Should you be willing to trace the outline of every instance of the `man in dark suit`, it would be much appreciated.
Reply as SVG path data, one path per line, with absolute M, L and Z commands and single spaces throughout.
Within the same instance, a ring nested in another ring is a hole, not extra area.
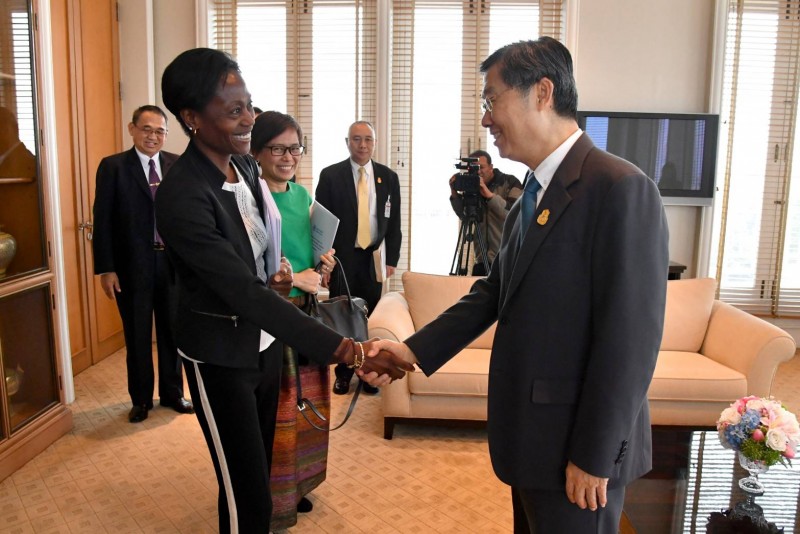
M 159 183 L 178 156 L 161 150 L 167 133 L 167 117 L 159 107 L 147 105 L 136 109 L 128 129 L 135 146 L 128 151 L 104 158 L 97 169 L 93 236 L 94 270 L 101 278 L 101 286 L 108 298 L 115 299 L 122 319 L 127 355 L 128 389 L 133 405 L 128 416 L 131 423 L 144 421 L 153 405 L 154 373 L 152 354 L 152 323 L 155 316 L 159 379 L 158 387 L 160 404 L 181 413 L 193 413 L 192 403 L 184 398 L 181 365 L 171 331 L 170 320 L 170 291 L 168 265 L 163 243 L 156 232 L 153 202 Z
M 662 335 L 668 265 L 668 230 L 657 186 L 635 166 L 596 148 L 576 123 L 577 96 L 569 51 L 559 42 L 545 36 L 537 40 L 512 44 L 493 53 L 481 66 L 484 78 L 482 126 L 488 127 L 502 156 L 525 163 L 530 169 L 522 196 L 509 212 L 499 252 L 487 278 L 476 281 L 468 295 L 402 344 L 380 343 L 431 374 L 497 320 L 489 373 L 488 432 L 491 458 L 497 476 L 511 486 L 516 532 L 617 533 L 626 484 L 651 469 L 651 438 L 647 394 Z
M 316 192 L 316 200 L 340 219 L 338 230 L 333 244 L 339 263 L 330 278 L 330 295 L 334 297 L 347 292 L 339 280 L 339 269 L 343 269 L 352 295 L 364 298 L 371 313 L 381 296 L 383 279 L 392 276 L 398 263 L 402 236 L 400 224 L 400 189 L 398 175 L 387 167 L 372 160 L 376 138 L 374 129 L 368 121 L 359 121 L 351 124 L 346 141 L 351 157 L 322 170 Z M 335 367 L 336 379 L 333 392 L 337 394 L 346 394 L 354 371 L 341 363 Z M 377 389 L 365 383 L 364 392 L 376 394 Z

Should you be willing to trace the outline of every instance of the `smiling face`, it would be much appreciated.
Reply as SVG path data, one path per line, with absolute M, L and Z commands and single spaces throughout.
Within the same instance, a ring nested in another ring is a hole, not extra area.
M 235 154 L 243 155 L 249 152 L 251 135 L 254 119 L 251 97 L 241 76 L 236 72 L 231 71 L 227 74 L 224 83 L 220 83 L 216 94 L 201 112 L 186 109 L 182 112 L 185 123 L 194 131 L 193 140 L 204 153 L 225 172 L 231 156 Z
M 298 165 L 303 155 L 293 156 L 288 150 L 279 156 L 272 154 L 271 147 L 291 147 L 300 145 L 299 133 L 293 128 L 288 128 L 279 135 L 268 141 L 266 146 L 255 156 L 261 167 L 262 176 L 266 181 L 271 192 L 282 192 L 287 190 L 287 184 L 296 173 Z
M 478 159 L 479 169 L 478 173 L 483 182 L 487 184 L 491 182 L 494 178 L 493 173 L 493 165 L 487 161 L 486 156 L 479 156 Z
M 348 134 L 347 143 L 350 154 L 353 161 L 362 166 L 367 164 L 370 160 L 374 151 L 375 145 L 375 132 L 368 124 L 362 123 L 356 123 L 351 126 Z
M 167 125 L 166 120 L 161 114 L 144 110 L 139 116 L 136 125 L 132 121 L 128 126 L 128 130 L 133 140 L 134 146 L 143 154 L 151 158 L 157 154 L 162 148 L 166 135 L 166 131 Z
M 531 138 L 531 128 L 535 129 L 535 110 L 530 109 L 529 100 L 534 92 L 532 88 L 527 96 L 522 95 L 519 91 L 508 86 L 502 81 L 499 65 L 494 65 L 485 73 L 483 95 L 492 102 L 492 112 L 486 111 L 483 116 L 481 124 L 486 127 L 494 138 L 494 143 L 502 157 L 526 163 L 525 158 L 526 148 L 536 140 Z

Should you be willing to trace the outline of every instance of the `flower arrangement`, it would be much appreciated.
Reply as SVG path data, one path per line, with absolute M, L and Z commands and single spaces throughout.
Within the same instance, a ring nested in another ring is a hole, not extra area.
M 785 465 L 790 465 L 800 443 L 800 429 L 797 418 L 778 401 L 771 398 L 762 398 L 754 396 L 748 396 L 737 400 L 722 412 L 717 424 L 720 441 L 724 447 L 738 451 L 750 460 L 762 462 L 769 467 L 779 462 Z

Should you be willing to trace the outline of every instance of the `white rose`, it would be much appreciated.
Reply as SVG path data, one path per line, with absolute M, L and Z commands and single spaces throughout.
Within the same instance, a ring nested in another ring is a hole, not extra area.
M 721 423 L 727 423 L 733 425 L 738 424 L 741 419 L 741 414 L 733 407 L 728 407 L 721 413 L 720 418 L 718 422 L 718 428 Z
M 767 439 L 767 444 L 771 449 L 782 452 L 786 449 L 787 441 L 786 434 L 782 430 L 778 429 L 770 429 L 767 433 L 766 437 Z

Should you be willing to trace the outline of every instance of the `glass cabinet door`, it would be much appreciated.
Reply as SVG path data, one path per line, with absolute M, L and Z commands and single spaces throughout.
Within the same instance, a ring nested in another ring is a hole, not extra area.
M 44 245 L 42 207 L 42 184 L 39 161 L 39 150 L 33 60 L 33 36 L 29 0 L 3 0 L 0 4 L 0 283 L 21 275 L 45 269 L 47 265 Z
M 5 402 L 0 403 L 0 410 L 5 409 L 11 435 L 44 410 L 59 402 L 59 393 L 55 363 L 55 353 L 52 333 L 51 296 L 49 283 L 15 293 L 0 299 L 0 363 L 3 369 Z

